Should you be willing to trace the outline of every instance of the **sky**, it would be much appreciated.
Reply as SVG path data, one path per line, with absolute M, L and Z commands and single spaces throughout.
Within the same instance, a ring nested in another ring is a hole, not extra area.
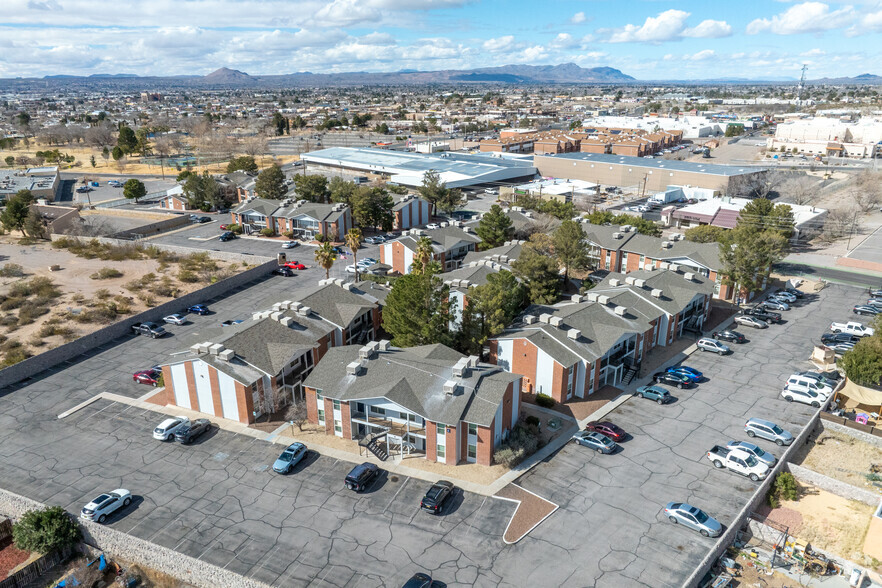
M 0 0 L 0 77 L 37 77 L 60 74 L 129 73 L 141 75 L 204 75 L 222 66 L 256 75 L 314 72 L 378 71 L 460 69 L 511 64 L 547 65 L 573 62 L 584 67 L 608 66 L 644 80 L 737 78 L 758 79 L 799 79 L 802 64 L 808 65 L 808 79 L 882 73 L 882 0 L 855 0 L 851 2 L 719 0 L 669 2 L 660 0 L 45 0 Z

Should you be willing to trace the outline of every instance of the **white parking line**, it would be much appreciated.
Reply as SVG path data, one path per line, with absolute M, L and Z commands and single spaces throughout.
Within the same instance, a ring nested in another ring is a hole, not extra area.
M 400 492 L 402 491 L 404 487 L 407 483 L 411 477 L 407 477 L 404 482 L 401 486 L 395 493 L 392 498 L 384 509 L 383 514 L 386 512 Z
M 248 574 L 250 577 L 254 577 L 256 573 L 260 571 L 265 568 L 266 564 L 271 560 L 270 555 L 281 546 L 277 544 L 268 552 L 262 557 L 264 563 L 258 567 L 252 569 Z
M 244 543 L 234 550 L 234 554 L 232 558 L 223 566 L 225 570 L 226 569 L 228 565 L 234 561 L 238 556 L 239 552 L 243 549 L 245 545 L 253 539 L 250 536 Z

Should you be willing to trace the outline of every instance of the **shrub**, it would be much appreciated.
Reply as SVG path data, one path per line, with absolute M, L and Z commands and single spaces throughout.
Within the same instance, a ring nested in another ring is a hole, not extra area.
M 109 290 L 105 288 L 104 288 L 97 290 L 95 294 L 96 298 L 100 300 L 105 300 L 111 297 L 111 294 Z
M 118 278 L 124 275 L 121 271 L 114 268 L 105 267 L 90 275 L 90 278 L 94 280 L 109 279 Z
M 189 283 L 196 283 L 199 279 L 196 273 L 190 270 L 185 269 L 181 269 L 177 275 L 178 279 L 182 282 Z
M 12 263 L 6 263 L 0 270 L 0 277 L 22 277 L 24 273 L 22 266 L 18 264 Z
M 7 339 L 0 347 L 0 365 L 7 367 L 23 361 L 32 355 L 24 345 L 19 341 L 15 339 Z
M 227 230 L 233 233 L 238 235 L 243 233 L 244 231 L 243 227 L 239 224 L 230 224 L 232 225 L 228 225 Z
M 519 422 L 513 427 L 507 441 L 499 446 L 494 455 L 494 461 L 507 467 L 513 467 L 534 453 L 540 446 L 540 438 L 538 427 L 531 422 L 534 417 L 527 417 L 523 422 Z
M 44 554 L 56 549 L 77 543 L 82 536 L 79 526 L 62 507 L 55 506 L 26 512 L 19 522 L 13 525 L 13 539 L 16 546 L 20 549 Z
M 796 500 L 799 496 L 799 487 L 794 476 L 788 472 L 780 472 L 775 480 L 774 486 L 776 494 L 781 498 L 785 500 Z
M 267 237 L 272 237 L 275 235 L 275 231 L 271 228 L 267 227 L 260 230 L 260 235 Z
M 282 234 L 285 238 L 292 239 L 294 235 L 292 230 L 286 230 L 288 231 L 284 231 Z
M 538 428 L 539 424 L 540 426 L 540 421 L 537 416 L 529 415 L 525 418 L 524 422 L 528 425 L 534 426 Z
M 540 393 L 537 394 L 535 402 L 539 406 L 547 408 L 552 408 L 556 403 L 554 399 L 550 396 L 545 394 Z
M 73 336 L 74 334 L 73 330 L 68 327 L 59 325 L 50 321 L 45 322 L 37 333 L 41 337 L 61 336 L 67 338 Z
M 27 301 L 19 308 L 18 325 L 21 326 L 33 323 L 37 318 L 49 312 L 49 307 L 36 301 Z

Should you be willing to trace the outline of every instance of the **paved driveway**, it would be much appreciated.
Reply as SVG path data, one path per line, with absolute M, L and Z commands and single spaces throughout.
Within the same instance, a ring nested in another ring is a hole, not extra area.
M 518 544 L 506 546 L 500 538 L 514 509 L 513 503 L 470 494 L 461 495 L 443 517 L 433 517 L 417 511 L 425 483 L 391 476 L 358 497 L 343 489 L 342 478 L 352 465 L 316 455 L 290 476 L 276 476 L 268 468 L 281 447 L 248 437 L 218 431 L 189 448 L 154 441 L 149 433 L 163 415 L 101 400 L 61 421 L 55 416 L 103 390 L 138 397 L 150 388 L 132 383 L 130 374 L 181 349 L 174 336 L 165 339 L 127 338 L 0 395 L 0 487 L 76 511 L 98 492 L 124 486 L 140 497 L 131 508 L 109 520 L 112 527 L 275 585 L 396 586 L 417 570 L 428 570 L 450 585 L 505 586 L 673 586 L 682 583 L 713 543 L 661 519 L 659 509 L 670 499 L 688 499 L 728 524 L 755 487 L 748 479 L 715 470 L 702 456 L 711 444 L 740 437 L 740 427 L 747 416 L 771 416 L 796 433 L 812 412 L 809 407 L 787 404 L 776 397 L 782 378 L 802 362 L 829 319 L 845 319 L 860 291 L 835 285 L 822 292 L 821 299 L 786 313 L 788 324 L 748 334 L 753 340 L 726 359 L 699 355 L 689 362 L 711 377 L 695 391 L 675 391 L 678 402 L 664 407 L 634 398 L 612 415 L 634 435 L 619 454 L 604 457 L 570 445 L 518 481 L 521 485 L 562 507 Z M 191 325 L 169 328 L 175 333 L 196 332 L 220 320 L 245 315 L 271 299 L 296 297 L 295 278 L 276 277 L 211 304 L 214 315 L 194 318 Z

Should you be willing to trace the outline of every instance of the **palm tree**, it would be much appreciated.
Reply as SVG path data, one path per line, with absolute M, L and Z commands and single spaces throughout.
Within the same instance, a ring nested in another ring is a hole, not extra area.
M 421 264 L 421 271 L 424 275 L 427 271 L 428 265 L 434 260 L 434 252 L 431 241 L 428 237 L 424 236 L 418 241 L 416 252 L 414 258 L 414 263 L 418 263 Z
M 346 245 L 351 251 L 353 255 L 353 262 L 355 270 L 355 280 L 358 281 L 359 275 L 358 276 L 357 254 L 362 238 L 362 234 L 359 228 L 351 228 L 345 235 L 345 241 Z
M 315 260 L 320 266 L 326 270 L 326 279 L 329 278 L 329 272 L 336 259 L 336 253 L 332 244 L 326 241 L 315 250 Z

